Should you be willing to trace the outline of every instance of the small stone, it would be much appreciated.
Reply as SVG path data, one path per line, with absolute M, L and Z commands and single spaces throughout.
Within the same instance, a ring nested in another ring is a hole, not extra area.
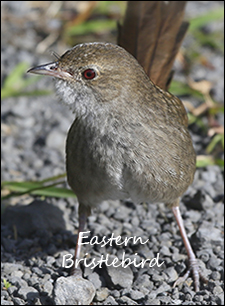
M 8 288 L 7 291 L 10 295 L 14 294 L 18 289 L 16 286 L 12 286 Z
M 1 305 L 13 305 L 15 304 L 11 301 L 6 300 L 2 299 L 1 300 Z
M 152 280 L 155 282 L 159 282 L 157 281 L 161 282 L 159 281 L 164 281 L 164 276 L 163 275 L 155 274 L 152 276 Z
M 50 148 L 59 150 L 63 154 L 64 154 L 65 146 L 65 135 L 58 130 L 56 128 L 55 130 L 51 130 L 51 131 L 48 135 L 46 139 L 46 145 Z
M 206 241 L 210 241 L 210 240 L 214 242 L 218 242 L 222 241 L 222 237 L 221 230 L 217 228 L 214 227 L 211 222 L 205 221 L 203 221 L 196 234 L 198 238 L 202 240 L 203 242 Z
M 158 299 L 148 299 L 146 303 L 146 305 L 161 305 L 160 300 Z
M 218 258 L 214 255 L 212 256 L 211 257 L 207 264 L 207 268 L 211 270 L 217 270 L 217 269 L 220 265 L 222 261 L 222 260 Z
M 168 283 L 169 282 L 173 282 L 177 280 L 178 276 L 178 275 L 174 267 L 170 267 L 168 268 L 164 271 L 169 277 Z
M 141 292 L 137 290 L 131 290 L 130 295 L 131 299 L 136 301 L 141 299 L 145 297 L 145 295 Z
M 116 267 L 118 264 L 118 262 L 117 262 L 115 267 L 111 265 L 106 267 L 107 271 L 108 274 L 111 280 L 112 284 L 116 287 L 118 286 L 124 288 L 128 288 L 132 286 L 133 280 L 133 274 L 131 269 L 128 265 L 125 269 L 121 266 Z
M 97 289 L 101 288 L 102 284 L 102 283 L 99 276 L 96 272 L 94 272 L 88 276 L 88 279 L 95 287 Z
M 168 247 L 166 246 L 162 246 L 161 251 L 160 249 L 160 254 L 162 257 L 166 256 L 170 256 L 171 254 L 171 253 Z
M 152 288 L 152 283 L 151 283 L 149 275 L 145 274 L 140 275 L 137 279 L 136 278 L 135 285 L 140 289 L 144 287 L 150 289 Z
M 108 296 L 109 294 L 108 288 L 107 288 L 103 287 L 105 288 L 100 288 L 100 289 L 96 291 L 95 300 L 95 301 L 100 302 L 104 301 Z
M 9 278 L 8 276 L 8 280 L 11 285 L 15 285 L 16 287 L 21 288 L 27 287 L 27 282 L 21 278 L 16 276 L 12 277 L 11 275 Z
M 18 270 L 22 270 L 23 268 L 21 264 L 9 263 L 4 263 L 3 265 L 3 269 L 6 274 L 10 274 L 10 276 L 12 272 L 13 274 L 13 272 Z
M 213 294 L 217 296 L 222 293 L 223 293 L 223 289 L 219 286 L 218 285 L 214 287 L 216 288 L 213 289 Z
M 14 303 L 14 305 L 25 305 L 26 303 L 24 300 L 17 297 L 12 297 L 12 299 Z
M 220 280 L 221 278 L 221 274 L 217 271 L 213 271 L 211 275 L 211 278 L 214 280 Z
M 32 300 L 39 296 L 39 295 L 38 291 L 34 288 L 29 286 L 21 288 L 20 288 L 18 292 L 18 297 L 22 298 L 24 300 Z
M 95 288 L 93 284 L 89 281 L 79 276 L 72 276 L 74 275 L 67 277 L 60 277 L 56 280 L 54 288 L 54 299 L 55 305 L 89 305 L 92 301 L 95 295 Z
M 125 304 L 126 305 L 137 305 L 139 304 L 128 297 L 126 296 L 122 296 L 122 297 L 118 299 L 118 301 L 120 304 L 121 305 Z
M 8 298 L 9 296 L 9 294 L 7 290 L 2 290 L 1 293 L 1 297 Z
M 109 297 L 105 300 L 104 305 L 118 305 L 118 304 L 114 298 L 115 297 L 109 296 L 107 296 Z
M 224 292 L 223 292 L 219 294 L 218 297 L 220 305 L 224 305 Z
M 166 292 L 167 291 L 171 290 L 171 286 L 170 286 L 164 282 L 158 289 L 157 287 L 157 291 L 156 289 L 157 294 Z
M 53 286 L 51 282 L 50 281 L 46 281 L 43 286 L 43 290 L 45 293 L 46 291 L 49 296 L 50 296 L 52 292 L 53 288 Z

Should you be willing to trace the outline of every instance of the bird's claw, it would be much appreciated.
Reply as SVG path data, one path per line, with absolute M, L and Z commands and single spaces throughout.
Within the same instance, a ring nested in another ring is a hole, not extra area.
M 192 274 L 192 278 L 193 276 L 195 290 L 196 292 L 199 291 L 200 283 L 200 279 L 205 283 L 209 282 L 208 281 L 204 275 L 202 274 L 200 270 L 196 259 L 193 259 L 189 261 L 189 268 L 187 271 L 184 276 L 178 278 L 174 284 L 173 287 L 174 288 L 182 283 L 186 281 L 190 274 Z

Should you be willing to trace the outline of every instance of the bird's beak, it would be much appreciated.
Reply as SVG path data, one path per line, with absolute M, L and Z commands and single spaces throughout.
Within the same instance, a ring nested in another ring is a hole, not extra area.
M 69 78 L 67 77 L 71 78 L 71 74 L 66 71 L 59 69 L 58 61 L 56 62 L 52 62 L 47 64 L 34 67 L 28 70 L 27 73 L 32 73 L 36 74 L 52 76 L 58 78 L 63 79 L 67 78 L 65 79 Z

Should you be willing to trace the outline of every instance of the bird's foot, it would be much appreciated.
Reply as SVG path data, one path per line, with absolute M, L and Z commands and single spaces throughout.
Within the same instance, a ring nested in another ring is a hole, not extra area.
M 73 276 L 71 275 L 76 276 L 82 276 L 82 271 L 80 267 L 76 268 L 73 266 L 70 270 L 70 276 Z
M 175 283 L 174 282 L 173 288 L 177 286 L 186 281 L 190 274 L 192 274 L 192 278 L 193 276 L 195 290 L 196 292 L 199 291 L 200 284 L 200 280 L 201 280 L 205 283 L 209 282 L 208 281 L 204 275 L 201 272 L 198 264 L 196 258 L 192 258 L 194 259 L 189 259 L 189 268 L 185 274 L 184 276 L 178 278 Z

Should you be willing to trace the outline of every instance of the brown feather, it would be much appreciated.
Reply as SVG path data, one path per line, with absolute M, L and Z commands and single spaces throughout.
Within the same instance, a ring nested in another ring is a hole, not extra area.
M 171 80 L 171 71 L 175 58 L 188 27 L 188 22 L 183 22 L 184 12 L 186 1 L 128 1 L 128 3 L 123 25 L 119 27 L 118 44 L 123 47 L 129 52 L 136 57 L 139 62 L 143 67 L 147 74 L 154 83 L 163 89 L 167 89 L 169 81 Z

